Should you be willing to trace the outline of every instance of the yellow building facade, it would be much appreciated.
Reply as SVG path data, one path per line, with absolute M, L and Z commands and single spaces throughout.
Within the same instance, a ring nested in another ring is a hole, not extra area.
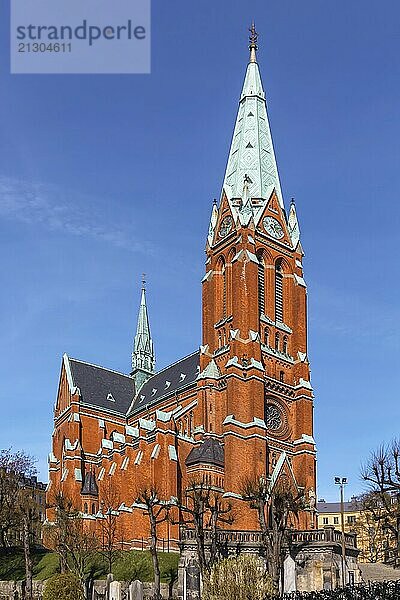
M 358 561 L 363 563 L 370 562 L 388 562 L 390 558 L 390 549 L 392 545 L 392 540 L 389 531 L 383 527 L 381 522 L 377 522 L 372 513 L 364 508 L 356 498 L 352 498 L 350 502 L 344 502 L 343 506 L 344 510 L 344 529 L 345 533 L 355 533 L 357 536 L 357 546 L 360 551 Z M 340 502 L 326 502 L 321 499 L 317 504 L 317 528 L 332 527 L 341 531 L 341 506 Z

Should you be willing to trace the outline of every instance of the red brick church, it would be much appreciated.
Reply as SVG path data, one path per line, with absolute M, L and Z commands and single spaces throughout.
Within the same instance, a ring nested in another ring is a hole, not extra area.
M 202 339 L 198 350 L 158 372 L 155 368 L 154 342 L 151 336 L 144 285 L 142 291 L 130 373 L 118 372 L 64 355 L 54 415 L 52 451 L 49 457 L 50 490 L 59 489 L 73 497 L 89 521 L 101 517 L 102 495 L 109 482 L 119 493 L 119 512 L 126 542 L 132 545 L 148 535 L 146 517 L 132 507 L 137 489 L 145 485 L 155 484 L 163 498 L 183 498 L 190 479 L 201 477 L 231 500 L 236 506 L 234 530 L 257 529 L 255 517 L 239 498 L 244 477 L 264 476 L 275 482 L 283 472 L 311 498 L 315 498 L 316 480 L 316 451 L 313 436 L 313 400 L 307 346 L 307 289 L 303 274 L 303 252 L 294 202 L 285 210 L 267 111 L 266 99 L 257 62 L 257 40 L 254 30 L 250 42 L 250 52 L 219 203 L 214 203 L 206 241 L 205 275 L 202 280 Z M 311 511 L 304 511 L 299 525 L 305 530 L 313 526 Z M 178 526 L 169 525 L 168 538 L 172 541 L 179 539 Z

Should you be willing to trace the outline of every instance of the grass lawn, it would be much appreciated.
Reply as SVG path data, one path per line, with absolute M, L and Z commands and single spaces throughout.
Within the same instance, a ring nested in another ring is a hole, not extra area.
M 133 551 L 116 552 L 113 568 L 114 579 L 121 581 L 139 579 L 144 582 L 153 581 L 153 571 L 150 553 L 146 551 Z M 25 575 L 24 562 L 24 557 L 22 549 L 16 549 L 6 553 L 0 552 L 0 580 L 23 580 Z M 44 580 L 59 572 L 59 558 L 57 554 L 44 550 L 37 550 L 32 552 L 34 579 Z M 162 582 L 168 582 L 173 572 L 177 569 L 180 554 L 172 553 L 164 553 L 160 552 L 159 557 Z M 91 562 L 95 572 L 95 578 L 102 579 L 106 577 L 107 571 L 104 559 L 101 555 L 95 554 Z

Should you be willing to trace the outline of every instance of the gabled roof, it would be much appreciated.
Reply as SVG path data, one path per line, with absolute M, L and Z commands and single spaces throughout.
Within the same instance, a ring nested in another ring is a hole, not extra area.
M 224 468 L 224 448 L 216 438 L 211 437 L 206 439 L 198 446 L 193 448 L 187 457 L 185 462 L 187 466 L 191 466 L 199 464 L 210 464 Z
M 134 380 L 130 376 L 98 366 L 75 359 L 69 358 L 68 360 L 73 381 L 73 385 L 79 388 L 81 399 L 83 403 L 120 413 L 125 415 L 133 399 L 135 391 L 134 386 Z
M 194 386 L 199 372 L 199 350 L 167 367 L 149 378 L 139 391 L 139 392 L 128 412 L 128 416 L 134 414 L 147 407 L 155 405 L 162 400 L 189 386 Z
M 185 388 L 196 385 L 196 381 L 199 374 L 199 351 L 196 352 L 172 364 L 150 378 L 141 388 L 135 399 L 135 382 L 131 376 L 78 360 L 64 356 L 64 363 L 69 371 L 71 379 L 70 384 L 71 388 L 79 391 L 82 403 L 119 413 L 123 415 L 131 415 L 139 412 L 147 407 L 156 405 L 164 399 Z
M 317 504 L 317 509 L 318 513 L 341 513 L 341 506 L 340 502 L 323 502 L 319 501 Z M 361 510 L 361 504 L 355 500 L 351 500 L 353 501 L 343 503 L 344 512 L 355 512 Z

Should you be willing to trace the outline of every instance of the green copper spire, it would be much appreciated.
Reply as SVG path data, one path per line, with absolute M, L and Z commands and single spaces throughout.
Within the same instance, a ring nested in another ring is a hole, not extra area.
M 224 188 L 229 200 L 242 199 L 245 177 L 248 184 L 248 193 L 251 198 L 265 200 L 255 211 L 255 216 L 260 215 L 263 207 L 275 188 L 280 203 L 283 208 L 283 200 L 269 123 L 266 102 L 257 60 L 257 41 L 258 35 L 253 24 L 250 30 L 250 56 L 239 104 L 237 117 L 224 180 Z
M 136 391 L 138 391 L 145 381 L 154 373 L 155 361 L 153 342 L 151 336 L 147 309 L 146 298 L 145 280 L 143 275 L 141 297 L 136 334 L 134 340 L 134 346 L 132 356 L 132 376 L 134 377 L 136 385 Z

